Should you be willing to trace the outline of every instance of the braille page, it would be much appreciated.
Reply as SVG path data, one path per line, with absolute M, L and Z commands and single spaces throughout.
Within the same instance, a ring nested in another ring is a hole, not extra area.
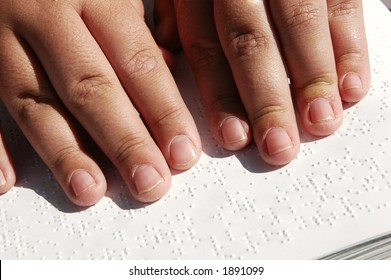
M 291 163 L 279 169 L 264 165 L 254 145 L 238 153 L 227 152 L 217 145 L 208 126 L 206 115 L 193 79 L 183 57 L 179 57 L 179 67 L 175 74 L 179 87 L 197 123 L 203 142 L 203 154 L 197 165 L 186 172 L 174 174 L 172 189 L 162 200 L 150 205 L 143 205 L 133 200 L 116 170 L 108 164 L 103 167 L 110 186 L 107 194 L 98 204 L 86 209 L 75 207 L 67 199 L 51 174 L 4 111 L 1 115 L 3 129 L 18 172 L 17 186 L 0 197 L 0 259 L 256 259 L 311 259 L 320 257 L 345 247 L 391 231 L 391 27 L 391 14 L 380 1 L 365 0 L 365 13 L 372 68 L 372 86 L 368 96 L 359 104 L 346 105 L 344 123 L 340 130 L 330 137 L 319 139 L 303 134 L 300 155 Z

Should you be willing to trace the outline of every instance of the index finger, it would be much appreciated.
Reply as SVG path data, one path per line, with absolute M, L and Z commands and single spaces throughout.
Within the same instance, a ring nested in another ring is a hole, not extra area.
M 186 169 L 192 166 L 200 155 L 200 141 L 195 123 L 180 95 L 179 91 L 158 47 L 144 21 L 128 3 L 128 0 L 122 0 L 115 3 L 107 1 L 87 2 L 85 8 L 85 22 L 100 45 L 114 69 L 132 102 L 140 113 L 170 166 L 176 169 Z M 111 23 L 101 20 L 102 18 L 106 19 Z

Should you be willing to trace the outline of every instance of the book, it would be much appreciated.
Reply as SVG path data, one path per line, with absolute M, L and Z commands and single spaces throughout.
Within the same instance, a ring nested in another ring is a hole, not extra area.
M 340 249 L 335 252 L 322 257 L 319 259 L 328 260 L 387 260 L 391 260 L 391 233 L 387 233 L 379 236 L 373 237 L 367 240 L 362 241 L 356 244 L 350 245 L 345 248 Z
M 174 174 L 172 187 L 164 199 L 149 205 L 143 205 L 132 198 L 115 168 L 109 164 L 103 166 L 109 188 L 105 197 L 97 204 L 88 208 L 79 208 L 70 203 L 47 168 L 36 154 L 3 108 L 0 117 L 3 130 L 18 173 L 17 186 L 0 197 L 0 259 L 289 259 L 390 258 L 391 206 L 391 52 L 391 13 L 380 1 L 363 0 L 372 71 L 372 86 L 367 97 L 359 103 L 345 106 L 343 126 L 334 134 L 325 138 L 318 138 L 302 133 L 300 155 L 288 165 L 278 168 L 269 166 L 262 161 L 254 145 L 234 154 L 219 147 L 211 134 L 195 82 L 183 56 L 178 56 L 179 64 L 175 74 L 176 81 L 196 121 L 203 143 L 203 153 L 197 165 L 188 171 Z

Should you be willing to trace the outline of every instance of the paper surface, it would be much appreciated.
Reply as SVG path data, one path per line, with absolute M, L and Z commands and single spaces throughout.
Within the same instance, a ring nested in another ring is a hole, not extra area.
M 107 195 L 96 205 L 87 209 L 76 208 L 69 202 L 47 169 L 6 114 L 1 114 L 2 126 L 18 172 L 17 186 L 8 193 L 0 197 L 0 259 L 219 259 L 308 259 L 317 258 L 336 250 L 391 230 L 391 30 L 391 14 L 379 1 L 365 0 L 364 5 L 372 68 L 372 87 L 369 94 L 362 102 L 346 108 L 344 124 L 338 132 L 328 138 L 318 139 L 303 135 L 301 152 L 297 159 L 285 167 L 275 169 L 263 163 L 254 146 L 237 153 L 229 153 L 218 147 L 210 132 L 198 92 L 186 64 L 181 63 L 176 73 L 178 84 L 196 120 L 202 139 L 204 152 L 199 162 L 193 169 L 173 176 L 173 186 L 168 195 L 154 204 L 145 206 L 132 199 L 115 169 L 109 166 L 104 169 L 110 186 Z

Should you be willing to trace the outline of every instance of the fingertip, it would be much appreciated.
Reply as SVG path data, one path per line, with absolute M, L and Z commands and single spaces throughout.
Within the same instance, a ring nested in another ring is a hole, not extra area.
M 159 184 L 157 187 L 150 191 L 145 193 L 134 195 L 132 196 L 138 201 L 144 203 L 153 203 L 158 201 L 164 197 L 169 191 L 171 186 L 171 180 L 167 181 L 165 181 Z
M 173 138 L 169 144 L 168 149 L 169 159 L 169 163 L 171 167 L 177 170 L 186 170 L 190 168 L 195 165 L 198 160 L 200 156 L 200 148 L 193 142 L 189 136 L 185 135 L 178 135 Z
M 68 184 L 66 192 L 72 202 L 77 205 L 85 207 L 93 205 L 100 201 L 106 192 L 107 184 L 103 174 L 100 174 L 100 172 L 93 172 L 88 170 L 80 169 L 76 169 L 69 177 Z
M 8 168 L 2 167 L 4 168 L 0 168 L 0 194 L 3 194 L 9 191 L 15 185 L 16 181 L 16 177 L 14 172 L 7 169 L 10 169 Z
M 218 129 L 220 136 L 221 141 L 221 145 L 226 149 L 232 151 L 236 151 L 240 150 L 244 148 L 248 145 L 251 140 L 251 135 L 250 126 L 245 122 L 234 116 L 229 116 L 224 119 L 220 124 Z
M 266 132 L 260 148 L 262 158 L 266 161 L 265 162 L 271 165 L 278 166 L 286 165 L 296 158 L 299 152 L 300 146 L 299 140 L 285 129 L 279 127 L 275 127 L 271 128 Z
M 171 174 L 164 172 L 164 173 L 151 164 L 143 164 L 136 167 L 133 171 L 131 175 L 131 180 L 130 191 L 135 199 L 141 202 L 146 203 L 151 203 L 156 201 L 162 198 L 169 190 L 171 186 Z
M 327 136 L 332 134 L 338 130 L 342 124 L 343 118 L 343 111 L 342 102 L 340 98 L 319 97 L 310 101 L 306 101 L 308 104 L 301 106 L 301 117 L 303 126 L 306 131 L 315 136 Z
M 352 103 L 357 102 L 364 98 L 368 92 L 368 90 L 369 86 L 366 84 L 370 84 L 362 78 L 362 76 L 357 73 L 352 72 L 348 72 L 350 73 L 345 74 L 341 80 L 340 86 L 341 98 L 344 102 L 347 102 Z
M 283 166 L 288 164 L 294 160 L 297 156 L 299 152 L 299 146 L 295 146 L 291 148 L 272 155 L 268 154 L 262 156 L 263 160 L 268 164 L 274 166 Z
M 13 164 L 12 159 L 6 147 L 5 141 L 3 136 L 1 128 L 0 129 L 0 194 L 3 194 L 9 191 L 14 186 L 16 182 L 16 178 L 15 171 Z

